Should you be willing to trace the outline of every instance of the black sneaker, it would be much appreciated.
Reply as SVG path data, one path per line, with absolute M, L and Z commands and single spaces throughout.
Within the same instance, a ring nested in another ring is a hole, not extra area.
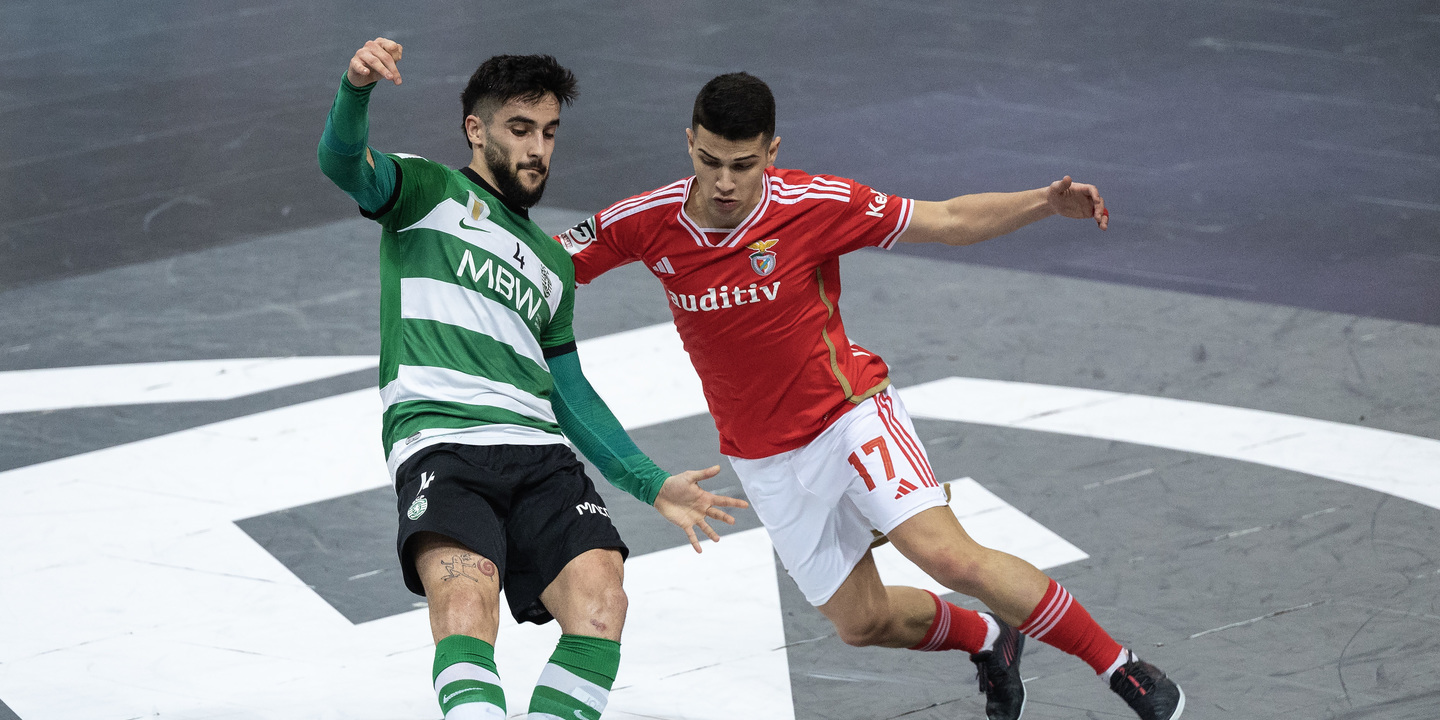
M 1021 633 L 990 613 L 986 613 L 999 625 L 1000 632 L 991 649 L 970 655 L 970 659 L 977 667 L 979 690 L 987 696 L 986 711 L 988 720 L 1018 720 L 1022 717 L 1026 700 L 1026 693 L 1019 669 L 1020 657 L 1025 638 Z
M 1142 720 L 1175 720 L 1181 717 L 1185 703 L 1184 693 L 1178 685 L 1152 664 L 1140 660 L 1129 653 L 1129 661 L 1113 672 L 1110 681 L 1111 689 L 1121 697 Z

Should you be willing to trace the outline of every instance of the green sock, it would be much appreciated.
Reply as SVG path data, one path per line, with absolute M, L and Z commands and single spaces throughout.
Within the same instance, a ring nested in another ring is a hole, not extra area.
M 562 635 L 550 660 L 540 675 L 529 706 L 529 720 L 598 720 L 606 706 L 619 664 L 621 646 L 618 642 L 594 637 L 574 635 Z
M 451 635 L 437 642 L 433 672 L 434 686 L 445 720 L 504 720 L 506 716 L 506 704 L 494 661 L 494 649 L 491 644 L 477 638 L 461 635 Z

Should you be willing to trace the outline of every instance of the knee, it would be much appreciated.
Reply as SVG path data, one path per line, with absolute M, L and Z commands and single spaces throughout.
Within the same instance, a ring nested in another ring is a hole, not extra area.
M 891 634 L 891 630 L 889 618 L 879 617 L 864 617 L 835 624 L 840 639 L 848 645 L 855 647 L 864 647 L 884 644 Z
M 621 584 L 617 582 L 603 588 L 595 596 L 595 606 L 591 614 L 598 616 L 620 620 L 624 618 L 628 610 L 628 597 Z
M 437 637 L 459 634 L 485 638 L 490 627 L 498 623 L 498 603 L 481 592 L 452 591 L 432 594 L 428 599 L 432 628 Z
M 969 554 L 961 555 L 952 553 L 931 558 L 927 564 L 927 572 L 938 581 L 957 592 L 974 597 L 983 595 L 989 579 L 986 570 L 987 564 L 982 556 Z

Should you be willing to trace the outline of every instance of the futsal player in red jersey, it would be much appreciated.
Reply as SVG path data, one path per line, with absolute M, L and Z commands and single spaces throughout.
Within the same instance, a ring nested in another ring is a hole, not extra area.
M 775 100 L 766 84 L 745 72 L 714 77 L 698 94 L 687 139 L 696 175 L 617 203 L 556 238 L 570 250 L 580 284 L 623 264 L 641 260 L 663 284 L 680 335 L 700 379 L 722 446 L 789 573 L 847 644 L 926 650 L 965 650 L 976 665 L 990 720 L 1020 718 L 1026 697 L 1017 665 L 1026 635 L 1083 659 L 1144 720 L 1175 720 L 1184 710 L 1184 692 L 1162 672 L 1113 640 L 1064 588 L 1022 559 L 976 544 L 951 512 L 882 358 L 848 340 L 839 311 L 839 255 L 866 247 L 891 248 L 896 242 L 965 245 L 991 239 L 1052 215 L 1093 220 L 1104 230 L 1109 216 L 1097 188 L 1065 179 L 1025 192 L 964 195 L 939 203 L 893 197 L 849 179 L 774 168 L 780 140 L 774 133 Z M 991 614 L 962 609 L 922 589 L 883 585 L 870 552 L 871 527 L 885 534 L 900 552 L 944 586 L 984 601 Z

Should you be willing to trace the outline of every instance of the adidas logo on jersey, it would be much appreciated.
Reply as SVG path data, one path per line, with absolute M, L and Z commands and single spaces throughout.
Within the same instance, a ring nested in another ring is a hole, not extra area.
M 688 312 L 705 312 L 765 301 L 772 301 L 776 299 L 780 282 L 776 281 L 770 285 L 762 286 L 752 282 L 748 287 L 737 286 L 733 288 L 723 285 L 719 289 L 709 288 L 707 292 L 701 295 L 679 294 L 673 291 L 668 292 L 671 302 L 677 307 Z
M 676 272 L 667 257 L 662 257 L 658 262 L 651 266 L 651 269 L 654 270 L 656 274 L 674 274 Z

